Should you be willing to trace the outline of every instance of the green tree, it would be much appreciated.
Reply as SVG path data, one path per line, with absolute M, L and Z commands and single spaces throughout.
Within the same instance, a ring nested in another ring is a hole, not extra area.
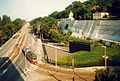
M 15 31 L 18 31 L 23 25 L 25 21 L 19 18 L 18 18 L 14 20 L 13 23 L 15 27 Z
M 0 27 L 2 24 L 1 20 L 2 21 L 0 16 Z
M 10 23 L 6 24 L 4 29 L 5 35 L 9 38 L 14 34 L 15 30 L 14 24 L 13 24 Z
M 108 11 L 108 8 L 112 6 L 112 0 L 96 0 L 98 5 L 99 5 L 99 11 L 102 12 Z
M 4 33 L 1 29 L 0 31 L 0 47 L 3 43 L 3 41 L 2 37 L 4 36 Z
M 98 70 L 96 74 L 95 79 L 94 81 L 120 81 L 120 77 L 119 79 L 120 75 L 118 73 L 113 71 L 112 68 L 108 68 L 105 70 Z
M 50 17 L 54 17 L 52 18 L 60 19 L 61 17 L 60 12 L 56 11 L 53 12 L 53 13 L 48 16 Z
M 116 16 L 120 18 L 120 0 L 112 0 L 112 5 L 109 9 L 110 13 L 114 16 Z
M 3 15 L 1 23 L 4 27 L 6 24 L 12 23 L 12 22 L 9 16 L 5 15 Z
M 3 15 L 2 20 L 0 16 L 0 44 L 1 45 L 7 41 L 11 36 L 12 38 L 13 33 L 14 34 L 21 28 L 25 21 L 20 19 L 20 18 L 15 19 L 13 22 L 11 20 L 9 16 L 5 15 Z
M 54 18 L 50 16 L 48 17 L 46 16 L 42 18 L 41 17 L 34 19 L 31 21 L 31 24 L 33 27 L 34 34 L 35 32 L 39 32 L 40 30 L 41 29 L 42 29 L 44 38 L 49 38 L 50 37 L 48 31 L 49 33 L 50 29 L 55 29 L 56 31 L 58 27 L 57 26 L 57 20 Z M 39 35 L 40 34 L 38 34 L 38 35 Z M 36 33 L 36 34 L 37 34 L 37 33 Z
M 58 42 L 59 43 L 63 41 L 64 39 L 63 35 L 56 31 L 52 29 L 49 31 L 49 33 L 51 38 L 54 42 Z

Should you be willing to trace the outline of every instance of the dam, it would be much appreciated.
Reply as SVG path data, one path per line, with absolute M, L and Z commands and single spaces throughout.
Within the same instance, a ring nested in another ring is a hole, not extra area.
M 70 31 L 71 33 L 72 31 L 72 36 L 81 38 L 86 37 L 88 37 L 92 39 L 100 39 L 113 41 L 120 42 L 120 20 L 72 20 L 74 21 L 67 19 L 63 19 L 59 21 L 58 24 L 58 25 L 63 32 L 66 33 Z

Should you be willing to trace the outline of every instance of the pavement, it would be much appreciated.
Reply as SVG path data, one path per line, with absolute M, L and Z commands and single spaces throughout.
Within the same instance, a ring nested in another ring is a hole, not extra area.
M 42 81 L 46 79 L 47 77 L 44 75 L 36 71 L 35 71 L 37 67 L 37 66 L 31 64 L 31 66 L 27 69 L 26 73 L 26 77 L 23 73 L 21 76 L 24 77 L 24 81 Z M 22 81 L 20 79 L 17 81 Z
M 27 76 L 23 75 L 21 76 L 23 76 L 25 81 L 51 81 L 49 80 L 54 81 L 59 81 L 55 79 L 52 75 L 56 76 L 57 78 L 60 78 L 61 80 L 62 81 L 71 81 L 73 80 L 69 78 L 72 77 L 72 73 L 70 75 L 70 77 L 69 74 L 64 74 L 58 73 L 56 74 L 57 71 L 55 71 L 55 72 L 50 69 L 44 69 L 43 67 L 41 71 L 41 69 L 39 70 L 38 71 L 39 67 L 35 65 L 31 65 L 27 70 Z M 79 72 L 82 74 L 79 76 L 84 77 L 88 78 L 86 77 L 91 76 L 90 74 L 93 74 L 94 71 L 95 74 L 95 70 L 98 69 L 105 68 L 103 67 L 95 66 L 97 67 L 93 67 L 79 68 L 75 68 L 75 72 Z M 51 68 L 55 70 L 56 70 L 61 69 L 59 70 L 64 71 L 72 72 L 73 71 L 73 69 L 65 68 L 61 67 L 57 67 L 53 65 L 47 64 L 46 65 L 46 66 Z M 87 81 L 93 81 L 94 77 L 93 75 L 92 75 L 93 77 L 90 77 L 86 80 Z M 76 81 L 85 81 L 84 79 L 78 79 L 77 75 L 76 77 Z M 66 79 L 67 75 L 68 77 L 69 75 L 68 79 Z M 90 78 L 91 79 L 92 78 L 92 80 L 87 80 Z M 88 74 L 88 75 L 86 75 L 86 71 Z M 64 78 L 63 76 L 65 75 L 66 75 Z M 45 64 L 43 63 L 42 63 L 43 65 Z M 62 75 L 60 76 L 58 76 L 58 75 Z M 51 76 L 50 74 L 51 72 Z M 49 73 L 46 73 L 47 72 Z

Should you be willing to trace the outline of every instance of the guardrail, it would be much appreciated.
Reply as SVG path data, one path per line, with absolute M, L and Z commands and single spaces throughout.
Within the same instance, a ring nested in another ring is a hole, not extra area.
M 69 52 L 69 50 L 65 49 L 55 46 L 43 43 L 41 44 L 44 45 L 57 49 L 67 52 Z

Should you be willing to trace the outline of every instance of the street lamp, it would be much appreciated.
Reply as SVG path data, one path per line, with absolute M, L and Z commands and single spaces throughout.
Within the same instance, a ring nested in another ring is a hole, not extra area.
M 106 54 L 106 46 L 101 46 L 103 47 L 105 51 L 104 52 L 104 56 L 101 57 L 103 57 L 105 61 L 104 60 L 105 66 L 106 68 L 107 66 L 107 62 L 108 56 Z
M 27 53 L 25 51 L 25 58 L 24 56 L 25 60 L 24 58 L 25 62 L 25 74 L 27 78 L 27 67 L 26 56 Z
M 72 59 L 72 64 L 73 72 L 73 76 L 72 81 L 75 81 L 75 68 L 74 63 L 74 59 Z
M 55 66 L 57 66 L 57 48 L 55 48 Z

